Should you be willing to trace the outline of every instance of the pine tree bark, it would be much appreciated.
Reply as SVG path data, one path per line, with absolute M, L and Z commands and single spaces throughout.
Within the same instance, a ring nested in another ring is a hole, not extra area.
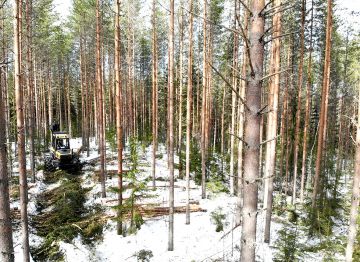
M 52 75 L 50 66 L 50 62 L 48 59 L 47 64 L 47 70 L 48 74 L 47 78 L 48 82 L 47 81 L 48 91 L 47 89 L 48 97 L 48 116 L 50 126 L 52 124 L 54 120 L 53 119 L 53 104 L 52 83 Z
M 265 0 L 260 0 L 251 2 L 251 12 L 253 15 L 250 21 L 249 41 L 250 43 L 249 47 L 250 57 L 249 63 L 251 71 L 246 92 L 246 98 L 247 108 L 245 112 L 245 119 L 246 117 L 244 139 L 246 145 L 244 155 L 244 195 L 242 219 L 243 222 L 241 242 L 241 261 L 255 261 L 256 229 L 258 194 L 258 189 L 257 180 L 259 172 L 259 159 L 260 137 L 260 126 L 261 114 L 259 114 L 261 107 L 261 95 L 263 71 L 264 49 L 264 44 L 262 40 L 265 22 L 263 11 L 265 4 Z
M 18 150 L 19 172 L 20 194 L 20 202 L 21 226 L 22 238 L 23 258 L 25 262 L 30 261 L 29 234 L 28 229 L 28 216 L 27 211 L 28 195 L 27 188 L 26 165 L 25 137 L 24 114 L 24 110 L 23 95 L 24 91 L 21 79 L 22 73 L 21 45 L 22 17 L 22 2 L 18 0 L 15 0 L 14 7 L 14 73 L 16 109 L 17 129 L 17 146 Z
M 273 17 L 273 40 L 271 49 L 270 66 L 270 74 L 276 74 L 270 79 L 269 96 L 269 105 L 271 109 L 268 116 L 266 140 L 269 141 L 266 145 L 265 166 L 265 178 L 264 201 L 264 205 L 266 217 L 265 219 L 264 242 L 269 244 L 270 240 L 270 232 L 273 198 L 273 184 L 275 174 L 276 156 L 276 151 L 278 116 L 279 93 L 280 83 L 280 65 L 280 47 L 281 41 L 279 36 L 281 35 L 281 12 L 277 12 Z M 280 9 L 281 0 L 275 0 L 274 5 Z
M 6 142 L 7 144 L 6 127 L 7 126 L 6 119 L 7 114 L 5 111 L 6 100 L 5 97 L 6 96 L 5 83 L 7 81 L 5 73 L 3 70 L 0 70 L 0 261 L 5 261 L 14 262 L 14 253 L 12 235 L 12 229 L 10 209 L 9 184 L 8 170 L 7 149 Z M 5 49 L 5 46 L 2 46 L 3 50 Z M 6 54 L 2 51 L 2 55 Z M 5 59 L 4 55 L 1 59 Z M 0 28 L 3 30 L 5 28 Z
M 117 155 L 118 164 L 117 168 L 118 176 L 118 202 L 119 210 L 118 208 L 117 232 L 120 236 L 122 233 L 122 173 L 122 153 L 123 149 L 122 138 L 122 103 L 121 84 L 120 69 L 121 63 L 120 65 L 121 60 L 120 58 L 121 54 L 120 49 L 121 44 L 120 39 L 120 17 L 119 19 L 120 13 L 120 0 L 116 0 L 115 7 L 115 52 L 114 63 L 115 85 L 116 91 L 115 89 L 116 99 L 116 119 L 117 141 L 117 149 L 118 157 Z
M 191 134 L 191 114 L 192 102 L 193 82 L 192 84 L 193 76 L 192 68 L 193 56 L 193 17 L 192 13 L 193 7 L 193 0 L 189 0 L 190 19 L 189 30 L 189 47 L 188 70 L 188 74 L 187 107 L 186 112 L 187 110 L 186 119 L 186 190 L 187 194 L 186 205 L 186 224 L 190 224 L 190 156 Z
M 353 184 L 352 196 L 351 201 L 350 218 L 350 222 L 348 232 L 346 252 L 345 257 L 347 262 L 352 262 L 353 250 L 355 241 L 357 233 L 357 221 L 359 205 L 360 193 L 360 81 L 358 80 L 358 95 L 359 100 L 358 107 L 358 115 L 357 119 L 358 119 L 357 127 L 355 157 L 355 166 Z
M 156 155 L 157 147 L 158 125 L 158 102 L 157 95 L 158 97 L 157 70 L 157 45 L 156 22 L 156 9 L 155 0 L 153 0 L 152 7 L 152 25 L 153 29 L 152 36 L 152 114 L 153 118 L 152 123 L 152 134 L 153 138 L 152 145 L 153 146 L 152 150 L 152 169 L 153 187 L 155 190 L 156 182 Z
M 170 8 L 169 31 L 169 85 L 169 139 L 169 172 L 170 170 L 169 179 L 170 184 L 169 193 L 169 232 L 168 247 L 168 251 L 174 251 L 174 189 L 174 0 L 170 0 Z
M 317 147 L 317 155 L 315 167 L 315 171 L 313 191 L 312 198 L 312 208 L 315 215 L 316 201 L 317 196 L 318 192 L 318 189 L 321 172 L 322 159 L 324 146 L 326 137 L 327 117 L 328 98 L 330 82 L 330 68 L 331 62 L 330 58 L 331 52 L 331 46 L 332 24 L 332 0 L 327 0 L 327 13 L 326 36 L 325 59 L 324 66 L 323 81 L 321 99 L 321 106 L 319 123 L 319 127 Z
M 232 65 L 233 69 L 232 76 L 232 85 L 234 90 L 230 93 L 232 93 L 231 114 L 231 126 L 230 130 L 231 134 L 230 141 L 230 170 L 229 174 L 230 178 L 230 195 L 234 195 L 235 191 L 234 168 L 235 140 L 235 136 L 236 104 L 236 95 L 235 90 L 237 90 L 237 84 L 238 82 L 236 77 L 238 65 L 238 53 L 239 37 L 238 33 L 234 33 L 233 57 L 233 61 Z M 234 3 L 235 4 L 234 9 L 234 30 L 237 30 L 237 15 L 238 9 L 237 7 L 239 3 L 235 0 Z
M 202 190 L 201 193 L 202 199 L 206 199 L 206 144 L 206 140 L 205 136 L 206 132 L 206 108 L 207 100 L 206 102 L 207 94 L 207 60 L 207 25 L 206 21 L 207 17 L 207 1 L 205 0 L 203 6 L 204 10 L 203 31 L 203 72 L 202 95 L 201 118 L 201 174 L 201 186 Z
M 98 123 L 99 127 L 99 140 L 100 162 L 100 173 L 101 187 L 102 191 L 101 194 L 103 198 L 106 197 L 105 180 L 105 135 L 104 124 L 103 117 L 104 119 L 103 106 L 103 92 L 102 69 L 101 46 L 101 32 L 100 26 L 101 28 L 100 5 L 100 0 L 96 0 L 96 76 L 97 82 L 96 80 L 98 95 L 98 107 L 97 105 L 99 119 Z
M 35 183 L 35 146 L 34 141 L 35 129 L 34 98 L 34 71 L 32 53 L 32 22 L 31 18 L 32 12 L 32 0 L 26 0 L 26 14 L 27 48 L 27 71 L 28 76 L 27 80 L 28 96 L 28 105 L 29 125 L 28 132 L 30 144 L 30 166 L 32 182 Z
M 304 52 L 305 22 L 306 4 L 306 0 L 302 0 L 302 7 L 301 24 L 300 47 L 300 59 L 299 63 L 298 82 L 298 97 L 297 101 L 296 122 L 295 130 L 294 153 L 294 166 L 293 189 L 293 193 L 291 203 L 296 202 L 297 184 L 298 154 L 299 150 L 300 136 L 300 132 L 301 110 L 301 102 L 303 79 L 303 70 Z
M 238 210 L 236 214 L 236 225 L 239 225 L 241 222 L 241 211 L 243 207 L 243 154 L 244 150 L 243 141 L 239 140 L 238 142 L 237 177 L 237 208 Z M 243 137 L 244 133 L 245 107 L 241 100 L 245 101 L 246 87 L 247 83 L 243 80 L 241 80 L 239 88 L 239 93 L 242 99 L 238 98 L 239 110 L 238 137 Z M 245 36 L 248 37 L 249 11 L 245 7 L 244 10 L 244 23 L 243 25 Z M 244 76 L 246 75 L 248 60 L 247 53 L 243 51 L 242 58 L 242 62 L 241 75 Z M 249 4 L 249 0 L 247 0 L 246 3 L 247 7 Z M 243 41 L 247 41 L 244 38 Z M 247 44 L 244 42 L 245 46 Z
M 310 126 L 311 95 L 312 79 L 312 59 L 313 37 L 313 0 L 312 2 L 311 15 L 310 36 L 310 40 L 309 57 L 307 73 L 306 99 L 305 106 L 306 110 L 305 115 L 305 120 L 304 129 L 303 142 L 302 165 L 302 169 L 300 195 L 300 202 L 303 203 L 304 199 L 304 190 L 306 175 L 306 163 L 307 155 L 308 137 Z
M 179 34 L 180 34 L 179 63 L 179 103 L 178 122 L 179 120 L 178 127 L 178 145 L 177 150 L 178 148 L 179 164 L 179 177 L 183 177 L 182 156 L 182 141 L 183 133 L 182 129 L 183 113 L 182 115 L 183 109 L 183 97 L 182 99 L 183 93 L 183 60 L 184 38 L 184 31 L 183 12 L 183 8 L 181 8 L 180 13 L 180 23 L 179 28 L 180 26 Z M 183 5 L 182 2 L 181 5 Z
M 71 109 L 71 100 L 70 83 L 70 78 L 69 65 L 67 70 L 66 77 L 66 92 L 67 98 L 66 96 L 67 102 L 67 119 L 68 125 L 67 123 L 68 128 L 69 136 L 72 137 L 72 126 Z

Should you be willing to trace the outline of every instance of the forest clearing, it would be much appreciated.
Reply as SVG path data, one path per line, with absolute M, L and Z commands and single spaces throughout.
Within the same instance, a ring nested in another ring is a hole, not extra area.
M 360 261 L 359 201 L 360 189 L 360 2 L 347 0 L 46 0 L 1 0 L 0 5 L 0 262 L 29 261 L 172 261 L 176 262 L 247 261 Z

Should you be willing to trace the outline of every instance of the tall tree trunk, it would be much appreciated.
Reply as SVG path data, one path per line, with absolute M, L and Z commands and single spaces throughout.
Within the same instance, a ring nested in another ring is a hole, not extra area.
M 69 136 L 72 137 L 72 128 L 71 111 L 71 100 L 70 83 L 70 79 L 69 64 L 68 66 L 66 76 L 66 85 L 65 83 L 66 88 L 66 92 L 67 98 L 66 96 L 67 102 L 67 119 L 68 125 L 67 123 L 68 128 Z
M 314 184 L 313 188 L 312 201 L 312 208 L 315 215 L 316 200 L 318 192 L 318 186 L 320 178 L 322 161 L 323 151 L 324 146 L 326 137 L 327 116 L 328 98 L 330 82 L 330 68 L 331 62 L 330 58 L 331 52 L 331 46 L 332 24 L 332 0 L 327 0 L 327 13 L 326 36 L 325 59 L 324 67 L 323 80 L 321 99 L 321 107 L 319 123 L 319 127 L 317 147 L 317 155 L 315 169 Z
M 182 123 L 183 119 L 182 115 L 183 109 L 182 102 L 183 104 L 183 97 L 182 99 L 183 93 L 183 60 L 184 38 L 184 29 L 183 8 L 181 8 L 180 13 L 180 23 L 179 28 L 180 26 L 179 34 L 180 34 L 179 63 L 179 103 L 178 122 L 179 120 L 178 127 L 178 147 L 177 147 L 179 159 L 179 177 L 183 177 L 182 156 Z M 180 5 L 183 5 L 182 1 Z
M 236 104 L 236 94 L 235 90 L 237 90 L 237 85 L 238 81 L 237 80 L 238 56 L 238 52 L 239 38 L 238 33 L 234 33 L 233 59 L 232 65 L 233 69 L 232 76 L 232 84 L 234 90 L 230 93 L 232 93 L 231 114 L 231 128 L 230 133 L 231 131 L 230 144 L 230 173 L 229 171 L 230 179 L 230 195 L 234 195 L 235 191 L 234 168 L 235 140 L 235 136 Z M 234 30 L 237 30 L 237 18 L 238 6 L 239 4 L 237 0 L 234 0 Z
M 105 134 L 103 116 L 103 96 L 102 73 L 102 69 L 101 46 L 101 38 L 100 34 L 101 34 L 100 30 L 101 25 L 100 8 L 100 0 L 96 0 L 96 70 L 98 101 L 98 107 L 97 105 L 99 119 L 98 123 L 99 127 L 99 139 L 100 161 L 100 174 L 102 193 L 102 198 L 106 197 L 105 180 Z
M 174 122 L 173 124 L 174 118 L 174 64 L 174 0 L 170 0 L 170 9 L 169 32 L 169 86 L 169 147 L 169 172 L 170 170 L 169 178 L 170 182 L 169 195 L 169 232 L 168 247 L 168 251 L 174 251 L 174 189 Z
M 81 125 L 82 145 L 86 146 L 86 123 L 85 119 L 86 109 L 85 103 L 86 104 L 85 90 L 84 77 L 84 61 L 83 38 L 82 29 L 80 29 L 79 44 L 80 60 L 79 58 L 80 75 L 81 95 L 81 106 L 82 118 Z
M 274 29 L 273 37 L 274 39 L 272 43 L 270 63 L 270 74 L 276 74 L 270 79 L 269 96 L 269 104 L 271 111 L 269 112 L 267 125 L 266 140 L 269 141 L 266 145 L 265 166 L 265 178 L 264 201 L 264 206 L 266 210 L 264 237 L 264 243 L 270 243 L 270 231 L 272 210 L 273 198 L 273 183 L 275 174 L 276 156 L 276 150 L 278 118 L 279 91 L 280 85 L 280 64 L 280 46 L 281 42 L 280 38 L 281 32 L 281 12 L 277 12 L 273 17 L 273 31 Z M 281 9 L 281 0 L 275 0 L 274 5 Z
M 301 185 L 300 192 L 300 202 L 303 203 L 304 197 L 304 188 L 306 176 L 306 165 L 307 153 L 308 137 L 310 126 L 310 117 L 311 103 L 310 105 L 311 100 L 312 72 L 312 64 L 313 32 L 313 0 L 312 0 L 311 17 L 310 34 L 310 38 L 309 59 L 307 73 L 306 99 L 305 106 L 305 118 L 304 131 L 303 142 L 302 165 Z
M 7 113 L 5 112 L 6 98 L 5 82 L 7 81 L 5 73 L 5 70 L 0 70 L 0 222 L 0 261 L 7 261 L 12 262 L 14 261 L 12 233 L 12 229 L 10 208 L 9 185 L 7 153 L 7 146 L 6 125 L 7 127 L 6 119 Z M 5 46 L 2 46 L 3 50 L 1 59 L 5 59 Z M 1 31 L 5 30 L 2 26 Z M 0 13 L 3 15 L 3 12 Z
M 207 2 L 208 1 L 204 0 L 204 7 L 203 5 L 204 10 L 203 31 L 203 81 L 202 96 L 201 119 L 201 174 L 202 172 L 201 179 L 201 186 L 202 190 L 201 195 L 204 200 L 206 197 L 206 141 L 205 137 L 206 129 L 206 104 L 207 104 L 206 100 L 207 94 L 206 96 L 207 84 L 207 29 L 207 25 L 206 21 L 207 17 Z
M 28 103 L 29 125 L 29 130 L 28 132 L 30 144 L 30 168 L 31 172 L 32 182 L 35 183 L 35 147 L 34 143 L 35 127 L 34 120 L 35 122 L 34 107 L 34 84 L 33 80 L 34 72 L 32 54 L 32 21 L 31 17 L 32 13 L 32 0 L 26 0 L 26 9 L 27 41 L 27 71 L 28 77 L 27 81 L 28 93 Z
M 188 82 L 187 99 L 186 130 L 186 189 L 187 193 L 186 204 L 186 224 L 190 224 L 190 156 L 191 134 L 191 121 L 192 95 L 193 89 L 192 85 L 193 75 L 192 69 L 193 55 L 193 17 L 192 13 L 193 7 L 193 1 L 189 0 L 190 19 L 189 30 L 189 47 L 188 70 Z
M 54 120 L 53 117 L 53 110 L 52 103 L 53 105 L 52 99 L 53 101 L 52 86 L 52 75 L 50 66 L 50 62 L 48 58 L 47 65 L 47 70 L 48 74 L 47 79 L 48 91 L 47 89 L 48 97 L 48 108 L 49 124 L 52 124 Z
M 120 39 L 120 17 L 119 19 L 120 13 L 120 0 L 117 0 L 115 6 L 115 48 L 114 67 L 116 95 L 116 119 L 117 141 L 117 149 L 118 157 L 117 155 L 118 165 L 118 191 L 119 189 L 118 196 L 118 203 L 119 207 L 118 211 L 117 232 L 120 236 L 122 233 L 122 152 L 123 148 L 122 141 L 122 101 L 121 86 L 120 69 L 120 65 L 121 60 L 120 58 L 121 54 L 120 49 L 121 44 Z
M 263 11 L 265 4 L 265 0 L 260 0 L 251 2 L 251 11 L 253 15 L 250 24 L 249 41 L 250 43 L 249 48 L 250 56 L 249 63 L 251 70 L 246 91 L 246 99 L 247 107 L 245 113 L 246 118 L 244 140 L 246 144 L 244 155 L 244 203 L 242 219 L 243 221 L 241 247 L 241 261 L 255 261 L 256 229 L 258 194 L 258 189 L 257 180 L 259 172 L 259 158 L 260 136 L 260 126 L 261 114 L 259 114 L 261 107 L 261 95 L 263 71 L 264 49 L 264 44 L 262 40 L 265 22 Z
M 301 24 L 300 47 L 300 59 L 299 63 L 298 82 L 298 98 L 297 102 L 296 121 L 295 133 L 294 150 L 294 167 L 293 188 L 292 203 L 296 202 L 297 184 L 297 175 L 298 161 L 298 157 L 300 138 L 300 132 L 301 110 L 301 98 L 302 94 L 303 76 L 303 71 L 304 49 L 304 45 L 305 23 L 306 1 L 307 0 L 302 0 L 302 9 Z
M 28 195 L 27 188 L 26 165 L 25 136 L 24 116 L 23 89 L 21 78 L 22 73 L 21 44 L 22 16 L 22 2 L 18 0 L 15 0 L 14 9 L 14 74 L 16 107 L 17 129 L 17 144 L 18 150 L 19 172 L 20 194 L 20 209 L 21 217 L 23 258 L 25 262 L 30 261 L 29 234 L 28 229 L 28 216 L 27 211 Z
M 358 118 L 356 139 L 355 160 L 355 166 L 353 184 L 352 196 L 351 200 L 350 219 L 350 223 L 348 231 L 347 245 L 346 250 L 346 262 L 351 262 L 353 254 L 353 248 L 356 237 L 357 231 L 357 221 L 359 205 L 360 191 L 360 82 L 358 79 L 358 92 L 359 96 L 358 111 Z
M 287 152 L 288 148 L 287 146 L 288 114 L 289 116 L 288 112 L 289 90 L 289 83 L 291 86 L 291 81 L 289 81 L 290 76 L 288 76 L 292 73 L 289 69 L 290 72 L 286 74 L 285 83 L 285 88 L 283 96 L 282 107 L 281 119 L 280 134 L 280 169 L 279 176 L 282 180 L 284 168 L 283 168 L 285 153 L 285 149 Z M 291 64 L 292 41 L 291 41 L 288 48 L 287 55 L 287 68 L 289 68 L 290 68 Z M 288 156 L 285 157 L 288 158 Z M 287 172 L 286 169 L 285 172 Z
M 152 7 L 153 8 L 152 13 L 152 25 L 153 29 L 152 36 L 152 114 L 153 118 L 152 125 L 152 137 L 153 139 L 152 144 L 153 148 L 152 157 L 152 169 L 153 187 L 155 190 L 156 182 L 156 155 L 157 147 L 158 125 L 158 111 L 157 107 L 158 101 L 157 97 L 158 93 L 157 77 L 157 45 L 156 22 L 156 6 L 155 4 L 156 0 L 153 0 Z
M 241 212 L 243 205 L 243 154 L 244 150 L 243 143 L 240 139 L 238 142 L 238 148 L 237 183 L 237 204 L 236 221 L 236 225 L 240 225 L 241 221 Z M 239 93 L 242 99 L 238 98 L 239 110 L 238 137 L 244 137 L 244 127 L 245 113 L 244 108 L 245 110 L 244 104 L 241 100 L 245 101 L 246 85 L 246 81 L 241 80 L 239 88 Z M 244 76 L 246 75 L 248 60 L 247 53 L 243 51 L 242 58 L 242 62 L 241 75 Z M 244 8 L 244 26 L 245 36 L 248 37 L 249 12 L 249 11 Z M 246 1 L 247 6 L 249 3 L 249 1 Z M 244 42 L 245 46 L 247 44 Z

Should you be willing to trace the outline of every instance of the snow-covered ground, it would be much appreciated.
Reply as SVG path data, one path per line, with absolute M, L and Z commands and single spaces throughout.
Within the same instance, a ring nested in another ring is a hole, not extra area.
M 208 211 L 191 213 L 191 225 L 185 225 L 185 214 L 175 214 L 174 229 L 174 251 L 167 251 L 168 231 L 168 216 L 146 219 L 140 230 L 135 234 L 124 237 L 116 234 L 116 222 L 109 219 L 103 233 L 103 239 L 91 246 L 83 244 L 79 236 L 70 243 L 60 242 L 60 248 L 65 256 L 66 261 L 72 262 L 103 261 L 138 261 L 134 255 L 141 250 L 151 250 L 153 254 L 152 261 L 239 261 L 240 254 L 239 250 L 241 233 L 241 228 L 237 228 L 231 232 L 235 222 L 235 214 L 236 198 L 224 193 L 216 193 L 208 192 L 208 199 L 201 199 L 201 188 L 191 181 L 191 201 L 199 201 L 200 207 Z M 272 261 L 276 250 L 275 246 L 279 230 L 285 226 L 279 219 L 272 222 L 271 233 L 271 244 L 263 243 L 264 214 L 260 211 L 258 217 L 256 256 L 258 261 Z M 109 215 L 114 214 L 114 210 L 108 205 L 116 199 L 116 194 L 108 191 L 106 199 L 93 197 L 100 195 L 101 189 L 100 184 L 92 178 L 93 171 L 99 170 L 99 164 L 94 167 L 85 167 L 82 175 L 83 187 L 93 188 L 88 192 L 86 205 L 90 206 L 96 202 L 106 206 L 106 211 Z M 157 203 L 161 206 L 168 206 L 169 193 L 166 180 L 169 174 L 165 146 L 159 146 L 159 153 L 163 156 L 156 160 L 156 177 L 166 181 L 156 181 L 157 185 L 162 185 L 153 192 L 157 196 L 144 200 L 153 203 Z M 29 197 L 29 206 L 28 210 L 30 215 L 36 214 L 35 201 L 35 196 L 41 192 L 51 190 L 60 184 L 58 183 L 48 185 L 43 183 L 43 174 L 40 170 L 37 175 L 37 184 L 30 184 Z M 140 152 L 140 177 L 145 178 L 151 176 L 152 147 L 148 146 L 144 152 Z M 185 180 L 177 179 L 175 183 L 175 206 L 184 206 L 186 202 Z M 211 221 L 211 212 L 220 209 L 226 216 L 223 232 L 215 232 L 216 225 Z M 15 243 L 15 255 L 16 261 L 22 261 L 20 230 L 16 230 L 14 235 Z M 99 158 L 94 141 L 90 141 L 92 150 L 87 158 L 86 151 L 82 153 L 81 160 L 87 161 Z M 30 227 L 30 245 L 35 246 L 41 244 L 41 239 Z M 304 261 L 321 261 L 321 254 L 307 254 Z M 106 179 L 106 188 L 117 187 L 117 178 Z M 116 170 L 117 164 L 116 160 L 110 160 L 107 164 L 107 170 Z M 81 147 L 81 139 L 71 139 L 71 147 L 76 148 Z M 11 204 L 12 208 L 19 206 L 18 201 Z M 310 241 L 304 236 L 300 242 Z M 129 168 L 126 161 L 123 168 Z M 107 149 L 109 155 L 116 156 Z M 177 156 L 174 163 L 179 161 Z M 174 176 L 178 176 L 177 169 Z

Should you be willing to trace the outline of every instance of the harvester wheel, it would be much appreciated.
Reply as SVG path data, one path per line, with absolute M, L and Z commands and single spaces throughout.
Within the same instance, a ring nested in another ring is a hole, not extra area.
M 45 160 L 45 170 L 49 172 L 54 172 L 56 169 L 55 164 L 54 166 L 53 161 L 51 157 L 46 157 Z

